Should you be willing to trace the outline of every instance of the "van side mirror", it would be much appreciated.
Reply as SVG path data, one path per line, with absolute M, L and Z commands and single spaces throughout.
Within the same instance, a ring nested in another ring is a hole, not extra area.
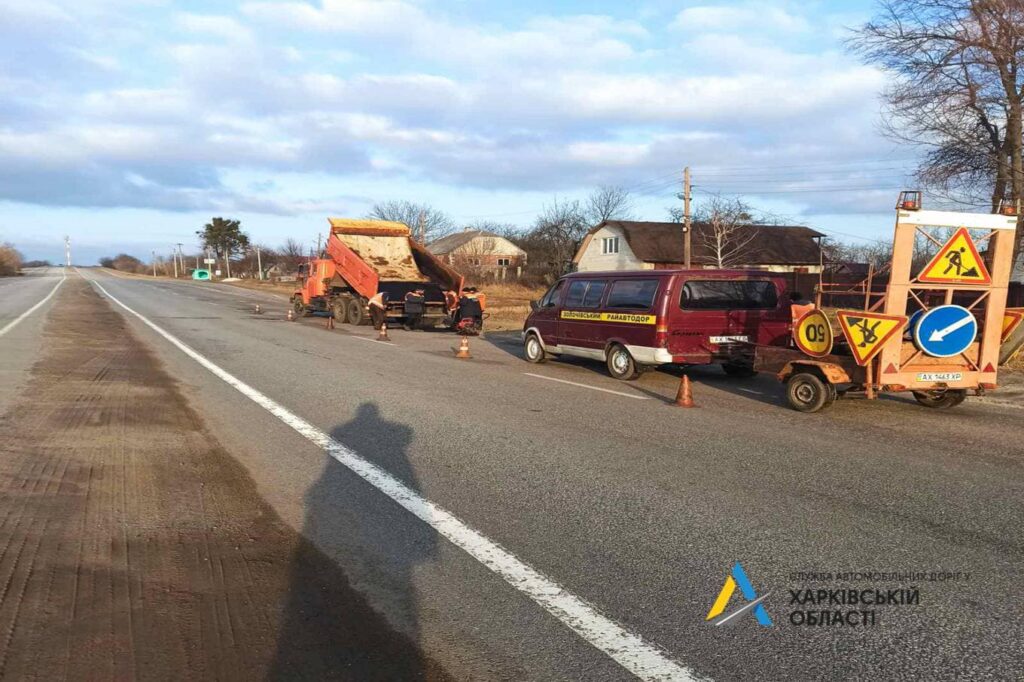
M 539 304 L 538 300 L 532 300 L 531 299 L 530 304 L 531 311 L 535 311 L 539 308 Z

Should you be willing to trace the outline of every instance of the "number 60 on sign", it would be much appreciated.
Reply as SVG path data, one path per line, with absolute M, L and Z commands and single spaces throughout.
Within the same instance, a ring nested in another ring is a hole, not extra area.
M 826 315 L 819 310 L 810 310 L 801 317 L 794 326 L 793 335 L 797 347 L 806 354 L 815 357 L 822 357 L 830 354 L 833 347 L 833 335 L 831 325 Z

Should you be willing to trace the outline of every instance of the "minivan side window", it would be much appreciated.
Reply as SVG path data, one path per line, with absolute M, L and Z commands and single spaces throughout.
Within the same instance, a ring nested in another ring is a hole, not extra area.
M 591 281 L 582 302 L 582 307 L 587 308 L 599 308 L 607 283 L 606 281 Z
M 581 307 L 589 281 L 583 280 L 573 280 L 570 284 L 563 306 L 567 307 Z
M 681 291 L 679 307 L 686 310 L 770 309 L 776 308 L 778 301 L 778 296 L 774 282 L 762 280 L 690 280 L 685 283 Z
M 556 282 L 543 298 L 541 302 L 541 307 L 551 307 L 557 305 L 557 301 L 560 293 L 564 286 L 566 280 L 561 280 Z
M 613 308 L 635 310 L 648 310 L 652 305 L 658 288 L 659 280 L 655 279 L 630 279 L 613 281 L 606 304 L 606 308 Z

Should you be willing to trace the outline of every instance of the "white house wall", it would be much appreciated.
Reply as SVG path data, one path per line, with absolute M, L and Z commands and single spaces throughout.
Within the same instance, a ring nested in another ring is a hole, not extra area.
M 592 235 L 587 247 L 577 262 L 577 271 L 628 270 L 643 269 L 652 267 L 636 258 L 629 245 L 621 228 L 613 226 L 604 226 Z M 612 254 L 602 254 L 602 238 L 619 237 L 619 252 Z

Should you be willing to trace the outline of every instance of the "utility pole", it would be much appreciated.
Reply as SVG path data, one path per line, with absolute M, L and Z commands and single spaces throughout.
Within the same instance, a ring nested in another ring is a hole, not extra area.
M 70 236 L 65 236 L 64 240 L 65 242 L 65 259 L 66 267 L 70 268 L 71 266 Z
M 154 249 L 152 252 L 152 261 L 153 277 L 157 277 L 156 258 L 156 252 Z
M 257 264 L 259 275 L 259 280 L 264 280 L 261 259 L 261 255 L 260 248 L 258 245 L 256 246 Z
M 186 274 L 186 266 L 185 268 L 184 258 L 182 250 L 183 244 L 181 243 L 177 243 L 178 258 L 179 258 L 181 265 L 181 271 L 183 275 Z M 197 267 L 198 270 L 198 264 Z
M 420 210 L 418 218 L 418 230 L 419 240 L 421 244 L 425 244 L 425 218 L 424 211 Z
M 230 262 L 230 247 L 225 245 L 225 254 L 224 258 L 225 262 L 226 277 L 231 279 Z
M 683 217 L 684 245 L 684 266 L 688 271 L 691 267 L 691 230 L 692 226 L 691 217 L 691 177 L 689 165 L 684 168 L 683 191 L 684 212 Z
M 177 279 L 178 277 L 178 261 L 177 254 L 175 254 L 172 247 L 172 257 L 174 265 L 174 278 Z

